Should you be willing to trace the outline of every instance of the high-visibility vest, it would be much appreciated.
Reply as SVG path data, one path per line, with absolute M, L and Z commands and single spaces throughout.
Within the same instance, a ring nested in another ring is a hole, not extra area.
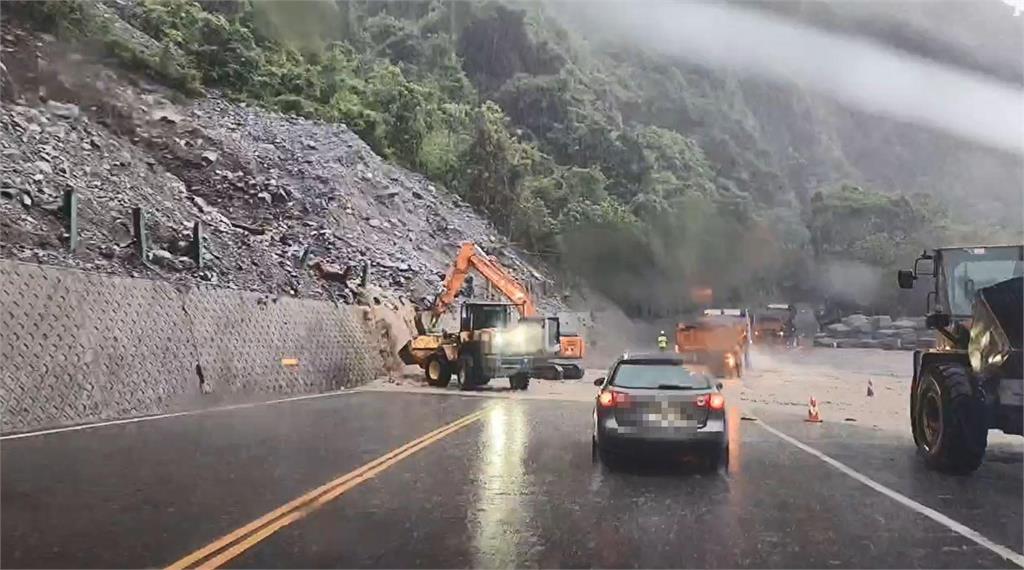
M 668 339 L 667 337 L 663 335 L 659 335 L 658 340 L 657 338 L 658 347 L 661 348 L 667 348 L 668 343 Z

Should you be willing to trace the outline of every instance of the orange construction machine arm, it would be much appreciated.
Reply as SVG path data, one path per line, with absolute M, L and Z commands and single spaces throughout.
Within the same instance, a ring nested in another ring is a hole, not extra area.
M 462 287 L 470 270 L 475 269 L 488 281 L 496 287 L 517 306 L 524 317 L 531 317 L 537 314 L 536 308 L 525 287 L 521 284 L 499 264 L 486 255 L 478 246 L 471 242 L 464 242 L 461 246 L 454 262 L 446 277 L 442 291 L 431 311 L 434 323 L 453 304 Z

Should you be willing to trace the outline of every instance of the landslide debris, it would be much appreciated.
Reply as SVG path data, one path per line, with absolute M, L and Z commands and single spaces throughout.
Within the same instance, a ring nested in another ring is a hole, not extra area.
M 53 38 L 7 27 L 3 32 L 5 103 L 0 110 L 0 257 L 76 267 L 88 270 L 185 282 L 202 281 L 240 289 L 354 302 L 364 267 L 372 286 L 416 299 L 432 296 L 460 241 L 474 240 L 521 278 L 552 291 L 550 280 L 462 201 L 416 174 L 386 163 L 345 126 L 286 116 L 226 100 L 215 94 L 189 102 L 171 91 L 72 51 Z M 60 213 L 61 196 L 70 189 L 79 195 L 79 247 L 69 253 L 65 223 Z M 136 256 L 131 227 L 131 208 L 146 210 L 151 252 L 146 264 Z M 206 231 L 203 268 L 197 268 L 191 258 L 191 226 L 199 219 Z

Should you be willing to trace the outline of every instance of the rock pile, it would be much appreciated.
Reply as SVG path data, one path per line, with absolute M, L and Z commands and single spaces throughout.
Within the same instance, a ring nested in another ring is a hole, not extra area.
M 432 297 L 460 242 L 474 240 L 525 282 L 552 283 L 464 202 L 420 176 L 383 161 L 349 128 L 264 111 L 219 99 L 216 95 L 187 102 L 169 91 L 70 52 L 57 42 L 11 29 L 2 33 L 6 61 L 24 63 L 6 68 L 18 90 L 0 109 L 0 257 L 77 267 L 88 270 L 185 282 L 198 281 L 270 293 L 354 301 L 364 267 L 369 269 L 369 282 L 382 290 L 415 299 Z M 59 206 L 64 191 L 75 190 L 79 201 L 79 247 L 71 253 Z M 130 213 L 135 206 L 146 209 L 151 246 L 147 260 L 136 259 Z M 203 222 L 206 240 L 204 266 L 198 269 L 191 258 L 191 227 L 196 220 Z M 558 310 L 558 302 L 541 300 L 544 311 Z
M 822 347 L 849 348 L 880 348 L 888 350 L 911 350 L 917 348 L 929 348 L 935 345 L 934 332 L 926 329 L 924 317 L 907 318 L 894 321 L 889 315 L 866 316 L 861 314 L 854 314 L 842 319 L 842 322 L 829 325 L 820 333 L 815 336 L 814 345 Z

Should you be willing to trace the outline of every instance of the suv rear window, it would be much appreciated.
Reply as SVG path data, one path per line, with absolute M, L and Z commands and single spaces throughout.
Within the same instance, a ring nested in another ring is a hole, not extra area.
M 691 372 L 681 364 L 676 363 L 656 362 L 651 363 L 623 362 L 616 369 L 609 384 L 623 388 L 650 389 L 664 388 L 705 389 L 710 388 L 710 383 L 705 375 Z

